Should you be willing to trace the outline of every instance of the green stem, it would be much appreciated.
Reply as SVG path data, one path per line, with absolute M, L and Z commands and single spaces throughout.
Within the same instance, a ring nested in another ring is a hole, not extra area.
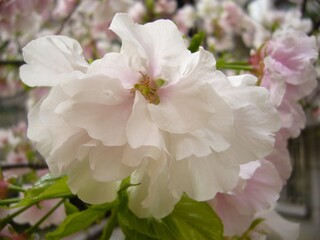
M 26 210 L 33 205 L 29 205 L 25 207 L 20 209 L 12 214 L 10 215 L 9 215 L 0 221 L 0 230 L 1 230 L 15 217 Z
M 66 200 L 64 199 L 63 199 L 57 203 L 50 211 L 46 214 L 34 225 L 26 231 L 26 234 L 29 235 L 33 233 L 49 216 Z
M 109 219 L 108 219 L 104 229 L 103 228 L 102 237 L 101 235 L 100 240 L 109 240 L 112 234 L 114 228 L 117 223 L 117 208 L 113 208 L 111 211 L 111 215 Z
M 24 192 L 27 191 L 19 186 L 13 185 L 14 184 L 9 184 L 8 189 L 11 190 L 20 192 Z
M 6 205 L 19 202 L 21 199 L 19 198 L 11 198 L 7 199 L 4 199 L 0 200 L 0 206 Z
M 255 69 L 251 66 L 239 65 L 225 64 L 218 69 L 224 69 L 239 70 L 245 70 L 250 71 Z
M 216 65 L 218 69 L 226 69 L 241 70 L 245 70 L 249 71 L 254 70 L 253 66 L 252 66 L 246 62 L 228 62 L 218 61 Z

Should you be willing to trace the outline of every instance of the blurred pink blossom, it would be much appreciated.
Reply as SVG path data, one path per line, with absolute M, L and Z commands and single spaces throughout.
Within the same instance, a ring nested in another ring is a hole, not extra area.
M 54 207 L 58 204 L 61 199 L 52 199 L 48 200 L 45 200 L 35 205 L 34 205 L 25 211 L 14 218 L 14 222 L 22 224 L 27 223 L 31 225 L 34 225 Z M 63 221 L 66 217 L 65 211 L 63 205 L 57 208 L 45 221 L 40 224 L 39 228 L 44 228 L 48 227 L 52 225 L 57 225 Z M 17 211 L 16 209 L 12 209 L 11 212 L 13 212 Z

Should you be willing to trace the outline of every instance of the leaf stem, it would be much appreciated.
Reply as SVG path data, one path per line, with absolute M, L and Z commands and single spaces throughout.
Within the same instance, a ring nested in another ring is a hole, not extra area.
M 108 219 L 104 229 L 103 230 L 102 234 L 100 238 L 100 240 L 109 240 L 112 234 L 114 228 L 117 223 L 117 208 L 113 208 L 111 211 L 111 214 L 109 219 Z
M 246 62 L 226 62 L 219 60 L 221 61 L 217 61 L 216 66 L 219 69 L 225 69 L 242 70 L 250 71 L 254 70 L 253 66 Z
M 19 198 L 11 198 L 7 199 L 1 199 L 0 202 L 0 206 L 6 205 L 19 202 L 21 199 Z
M 11 184 L 9 184 L 8 189 L 11 190 L 21 192 L 25 192 L 26 190 L 19 186 Z
M 35 231 L 51 214 L 66 200 L 64 199 L 63 199 L 57 203 L 50 211 L 46 214 L 34 225 L 26 231 L 26 234 L 29 235 Z
M 1 230 L 15 217 L 26 210 L 33 205 L 29 205 L 25 207 L 20 209 L 12 214 L 10 215 L 9 215 L 0 221 L 0 230 Z

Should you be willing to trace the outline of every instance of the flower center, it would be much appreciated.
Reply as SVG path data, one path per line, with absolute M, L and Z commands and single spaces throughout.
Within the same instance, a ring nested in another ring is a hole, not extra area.
M 139 91 L 145 98 L 148 102 L 153 104 L 158 105 L 160 102 L 160 98 L 158 94 L 158 89 L 166 82 L 162 79 L 159 79 L 153 80 L 148 76 L 146 75 L 141 72 L 139 73 L 143 76 L 139 79 L 138 83 L 134 84 L 134 86 L 131 90 L 131 91 L 134 95 L 135 91 Z

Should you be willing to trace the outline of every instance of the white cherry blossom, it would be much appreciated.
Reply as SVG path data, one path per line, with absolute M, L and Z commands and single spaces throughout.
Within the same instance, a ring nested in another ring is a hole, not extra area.
M 170 20 L 161 20 L 143 25 L 135 24 L 126 14 L 116 14 L 109 28 L 121 38 L 122 44 L 120 52 L 109 53 L 89 66 L 84 62 L 77 43 L 73 42 L 74 49 L 70 47 L 70 39 L 59 36 L 42 38 L 32 42 L 24 48 L 27 64 L 21 67 L 21 77 L 24 82 L 33 86 L 52 86 L 51 92 L 30 111 L 28 136 L 36 142 L 39 150 L 45 157 L 52 173 L 57 176 L 67 173 L 71 190 L 87 203 L 97 204 L 110 201 L 116 198 L 120 181 L 131 175 L 131 182 L 140 185 L 129 188 L 129 208 L 140 217 L 149 217 L 162 218 L 169 214 L 184 192 L 194 200 L 203 201 L 211 199 L 219 192 L 227 192 L 234 188 L 238 182 L 240 164 L 263 158 L 273 150 L 274 134 L 279 128 L 279 121 L 277 113 L 270 103 L 267 90 L 261 87 L 241 85 L 235 86 L 230 83 L 234 78 L 228 78 L 221 72 L 216 69 L 214 56 L 201 47 L 197 53 L 192 53 L 188 50 L 176 26 Z M 50 63 L 42 53 L 45 47 L 49 53 L 61 58 L 49 58 Z M 254 79 L 250 74 L 236 77 L 242 79 Z M 61 66 L 62 60 L 67 61 L 66 68 Z M 59 45 L 45 44 L 58 41 Z M 40 67 L 39 77 L 29 78 L 36 75 Z

